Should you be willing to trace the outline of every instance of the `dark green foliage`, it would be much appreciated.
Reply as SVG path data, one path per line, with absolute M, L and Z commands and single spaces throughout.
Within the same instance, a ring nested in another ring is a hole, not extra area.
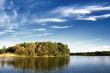
M 6 50 L 6 52 L 14 53 L 16 50 L 16 49 L 12 47 L 8 47 Z
M 49 42 L 42 42 L 28 43 L 24 43 L 18 44 L 12 47 L 7 48 L 7 52 L 15 53 L 19 55 L 36 56 L 69 56 L 70 51 L 69 50 L 68 46 L 65 44 L 59 43 L 53 42 L 55 43 L 51 42 L 47 41 Z
M 78 55 L 91 56 L 110 56 L 110 51 L 100 51 L 102 52 L 97 51 L 95 52 L 89 52 L 77 53 L 70 53 L 70 55 Z

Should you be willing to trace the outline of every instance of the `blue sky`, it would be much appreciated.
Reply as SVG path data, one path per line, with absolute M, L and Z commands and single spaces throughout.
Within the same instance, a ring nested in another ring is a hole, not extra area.
M 14 44 L 25 42 L 44 41 L 62 42 L 68 44 L 71 51 L 72 52 L 77 52 L 96 51 L 106 51 L 110 50 L 110 25 L 110 1 L 108 0 L 82 0 L 57 0 L 0 0 L 0 47 L 4 46 L 4 45 L 8 47 L 9 46 L 16 45 Z

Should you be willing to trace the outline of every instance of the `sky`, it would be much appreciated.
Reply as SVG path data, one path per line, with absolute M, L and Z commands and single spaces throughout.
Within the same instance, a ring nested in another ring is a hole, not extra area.
M 12 46 L 18 43 L 29 42 L 44 41 L 61 42 L 67 44 L 68 44 L 69 47 L 71 52 L 83 52 L 102 51 L 110 51 L 110 1 L 108 0 L 0 0 L 0 47 L 6 46 L 7 47 Z

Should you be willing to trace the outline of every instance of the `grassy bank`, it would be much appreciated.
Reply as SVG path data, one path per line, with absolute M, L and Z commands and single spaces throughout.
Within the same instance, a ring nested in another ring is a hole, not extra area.
M 0 54 L 0 57 L 5 57 L 3 58 L 12 57 L 58 57 L 56 56 L 29 56 L 23 55 L 19 55 L 12 53 L 3 53 L 5 54 Z M 65 57 L 63 56 L 57 56 L 60 57 Z
M 3 54 L 0 54 L 0 57 L 17 57 L 17 55 L 13 53 L 7 53 Z

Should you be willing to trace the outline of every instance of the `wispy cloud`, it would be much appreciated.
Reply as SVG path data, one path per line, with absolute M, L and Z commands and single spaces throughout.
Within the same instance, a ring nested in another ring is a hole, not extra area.
M 0 31 L 0 35 L 4 35 L 4 34 L 16 32 L 13 30 L 2 30 L 4 31 Z
M 29 36 L 31 35 L 25 36 L 28 37 L 40 37 L 53 35 L 55 33 L 51 33 L 47 32 L 46 33 L 36 34 Z
M 37 36 L 48 36 L 53 34 L 55 33 L 44 33 L 36 35 Z
M 27 37 L 26 36 L 35 34 L 36 31 L 36 34 L 40 33 L 44 33 L 39 31 L 47 31 L 43 29 L 38 28 L 40 29 L 34 29 L 21 31 L 17 31 L 12 33 L 11 35 L 21 36 L 22 34 L 23 37 Z
M 8 29 L 12 29 L 17 28 L 20 24 L 21 23 L 17 21 L 17 16 L 18 16 L 16 11 L 14 9 L 14 14 L 11 16 L 7 14 L 4 10 L 3 8 L 2 13 L 1 15 L 0 13 L 0 27 L 3 28 Z
M 46 29 L 44 28 L 37 28 L 39 29 L 35 29 L 33 30 L 42 31 L 46 31 Z
M 110 6 L 100 5 L 90 5 L 88 6 L 71 6 L 59 7 L 55 9 L 52 11 L 50 12 L 57 15 L 61 17 L 70 17 L 74 19 L 75 21 L 75 19 L 78 20 L 88 20 L 95 21 L 99 19 L 109 18 L 110 16 L 110 15 L 106 13 L 98 16 L 91 14 L 95 12 L 96 13 L 97 12 L 106 11 L 110 11 Z
M 50 26 L 51 28 L 58 29 L 63 29 L 73 27 L 71 26 Z
M 92 5 L 90 6 L 70 6 L 64 7 L 60 7 L 52 11 L 54 13 L 59 13 L 65 16 L 68 16 L 74 14 L 89 14 L 93 12 L 100 11 L 110 10 L 110 6 L 104 6 L 96 5 Z
M 0 0 L 0 6 L 4 6 L 3 5 L 5 1 L 6 0 Z
M 8 32 L 10 32 L 12 33 L 8 36 L 12 36 L 10 37 L 13 38 L 11 37 L 16 38 L 20 37 L 21 39 L 21 35 L 23 37 L 28 37 L 39 36 L 43 35 L 41 36 L 45 35 L 49 35 L 51 33 L 48 33 L 47 29 L 43 28 L 38 28 L 36 29 L 31 29 L 27 30 L 27 29 L 23 31 L 13 31 L 9 30 L 1 32 L 1 35 L 8 34 Z M 35 35 L 35 33 L 36 33 L 36 34 Z
M 38 18 L 40 19 L 34 19 L 33 22 L 43 23 L 50 22 L 65 22 L 66 20 L 67 19 L 55 18 L 40 18 L 42 19 Z
M 86 20 L 95 21 L 99 19 L 109 18 L 110 16 L 110 14 L 103 14 L 105 15 L 94 16 L 82 17 L 76 18 L 79 20 Z

